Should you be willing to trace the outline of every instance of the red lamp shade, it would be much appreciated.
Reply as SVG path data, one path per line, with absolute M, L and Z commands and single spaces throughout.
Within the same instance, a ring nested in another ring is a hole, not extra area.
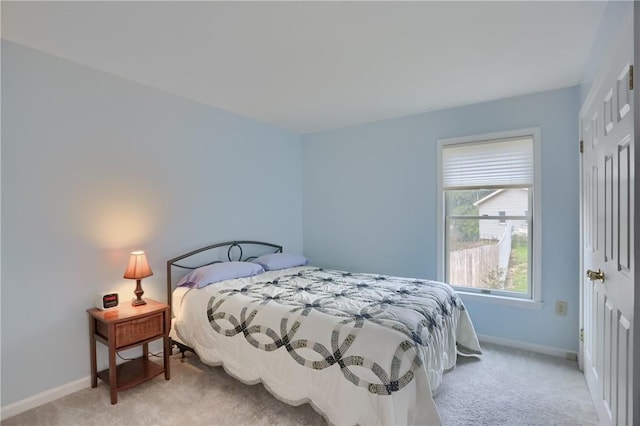
M 141 279 L 153 275 L 146 258 L 144 251 L 135 251 L 131 253 L 128 266 L 124 274 L 124 278 L 137 280 L 137 283 L 135 293 L 137 298 L 133 300 L 132 305 L 137 306 L 147 304 L 142 298 L 143 292 L 141 285 Z

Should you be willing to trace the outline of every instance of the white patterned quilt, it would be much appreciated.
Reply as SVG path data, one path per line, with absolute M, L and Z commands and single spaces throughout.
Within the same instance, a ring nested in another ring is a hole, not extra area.
M 480 355 L 480 348 L 473 326 L 461 300 L 449 285 L 432 281 L 338 271 L 305 266 L 267 272 L 253 277 L 223 281 L 200 289 L 179 288 L 174 291 L 173 306 L 175 318 L 171 335 L 194 349 L 204 363 L 224 366 L 225 370 L 245 383 L 261 382 L 280 399 L 294 405 L 308 402 L 330 422 L 337 425 L 368 424 L 441 424 L 432 396 L 441 383 L 443 372 L 455 366 L 457 352 L 466 355 Z

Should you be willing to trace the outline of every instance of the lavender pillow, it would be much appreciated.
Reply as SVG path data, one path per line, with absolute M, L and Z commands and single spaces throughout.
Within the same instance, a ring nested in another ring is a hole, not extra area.
M 217 263 L 198 268 L 192 271 L 180 279 L 177 286 L 185 286 L 193 288 L 201 288 L 214 283 L 229 279 L 241 278 L 253 276 L 265 272 L 264 268 L 260 265 L 252 262 L 231 261 L 227 262 Z
M 306 257 L 297 254 L 281 253 L 273 253 L 258 257 L 251 261 L 262 266 L 267 271 L 282 269 L 291 267 L 307 265 L 309 261 Z

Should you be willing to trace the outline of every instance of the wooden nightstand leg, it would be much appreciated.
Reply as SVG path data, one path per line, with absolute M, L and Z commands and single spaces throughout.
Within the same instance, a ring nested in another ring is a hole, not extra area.
M 115 326 L 111 326 L 109 344 L 109 381 L 111 401 L 112 405 L 117 403 L 117 390 L 118 386 L 117 379 L 117 369 L 116 360 L 115 339 Z
M 93 317 L 89 315 L 90 341 L 90 351 L 91 385 L 92 389 L 97 387 L 97 372 L 96 349 L 95 326 L 95 321 Z
M 163 356 L 164 366 L 165 380 L 170 380 L 170 364 L 171 346 L 171 342 L 169 336 L 169 332 L 171 327 L 170 310 L 166 310 L 165 313 L 165 331 L 163 339 L 164 345 L 164 358 Z
M 165 380 L 170 380 L 170 361 L 171 349 L 170 340 L 167 334 L 166 333 L 163 339 L 164 343 L 164 355 L 163 353 L 164 370 Z

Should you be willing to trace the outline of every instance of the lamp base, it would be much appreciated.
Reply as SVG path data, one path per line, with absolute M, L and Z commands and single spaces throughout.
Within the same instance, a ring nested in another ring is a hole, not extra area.
M 131 304 L 133 305 L 131 306 L 138 306 L 147 304 L 147 302 L 142 299 L 133 299 Z
M 144 292 L 142 289 L 141 285 L 141 281 L 142 280 L 138 279 L 134 293 L 136 296 L 136 300 L 135 298 L 132 302 L 132 306 L 136 306 L 145 305 L 146 303 L 142 298 L 142 296 Z

